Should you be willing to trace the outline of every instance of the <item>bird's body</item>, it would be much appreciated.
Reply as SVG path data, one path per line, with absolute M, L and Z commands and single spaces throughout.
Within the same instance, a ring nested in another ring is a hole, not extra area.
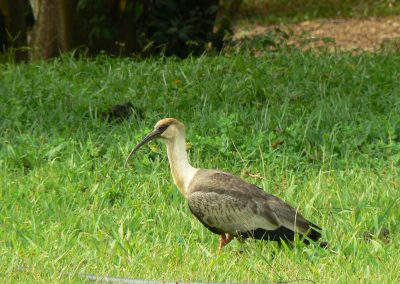
M 317 240 L 321 235 L 317 230 L 321 228 L 308 221 L 296 210 L 278 198 L 247 182 L 234 175 L 221 171 L 200 169 L 193 178 L 189 186 L 187 196 L 189 207 L 192 213 L 211 231 L 218 234 L 223 234 L 223 233 L 242 238 L 252 237 L 256 239 L 262 239 L 276 241 L 285 240 L 294 240 L 296 232 L 302 235 L 307 235 L 310 239 Z M 303 240 L 308 244 L 308 239 Z
M 159 121 L 156 125 L 155 130 L 143 139 L 131 152 L 127 159 L 139 148 L 150 140 L 160 137 L 166 142 L 169 162 L 174 181 L 180 192 L 186 197 L 190 209 L 197 219 L 212 232 L 221 235 L 219 250 L 235 237 L 243 239 L 249 237 L 274 241 L 294 241 L 296 233 L 307 245 L 310 240 L 317 241 L 321 236 L 319 227 L 308 221 L 295 209 L 277 197 L 267 193 L 258 187 L 245 181 L 238 177 L 223 171 L 193 168 L 189 163 L 186 150 L 185 132 L 183 124 L 172 118 L 168 118 Z

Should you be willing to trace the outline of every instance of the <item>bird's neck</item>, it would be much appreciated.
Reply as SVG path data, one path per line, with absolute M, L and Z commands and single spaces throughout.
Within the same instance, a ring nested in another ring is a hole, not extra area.
M 176 136 L 173 140 L 167 141 L 167 149 L 168 157 L 170 165 L 171 172 L 175 183 L 181 193 L 186 197 L 189 184 L 195 174 L 198 170 L 189 164 L 188 156 L 186 150 L 186 143 L 185 136 L 183 135 L 181 136 Z

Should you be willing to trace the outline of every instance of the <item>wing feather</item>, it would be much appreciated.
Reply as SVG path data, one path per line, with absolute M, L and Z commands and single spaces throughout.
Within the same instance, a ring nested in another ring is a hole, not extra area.
M 209 228 L 214 228 L 215 231 L 229 233 L 235 235 L 239 232 L 243 232 L 259 228 L 263 228 L 267 230 L 273 230 L 280 226 L 279 225 L 274 215 L 266 218 L 258 213 L 258 209 L 252 206 L 257 206 L 250 200 L 245 200 L 239 199 L 233 196 L 223 193 L 216 191 L 196 192 L 190 195 L 188 201 L 190 209 L 199 220 Z
M 321 229 L 306 220 L 298 211 L 277 197 L 267 193 L 256 186 L 248 183 L 238 177 L 224 172 L 213 170 L 199 170 L 192 180 L 189 186 L 188 199 L 190 209 L 197 218 L 207 227 L 212 231 L 216 233 L 230 233 L 236 235 L 242 232 L 253 231 L 259 229 L 270 231 L 283 227 L 301 234 L 305 234 L 311 229 Z

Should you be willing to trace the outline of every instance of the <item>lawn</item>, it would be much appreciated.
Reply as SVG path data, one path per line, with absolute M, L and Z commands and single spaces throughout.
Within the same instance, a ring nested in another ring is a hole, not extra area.
M 50 282 L 81 283 L 80 273 L 158 280 L 261 283 L 282 281 L 355 283 L 392 283 L 400 281 L 400 222 L 400 54 L 394 54 L 304 53 L 294 50 L 284 50 L 257 57 L 247 55 L 204 57 L 182 60 L 161 58 L 143 60 L 100 58 L 92 60 L 66 56 L 44 63 L 0 64 L 0 281 L 13 283 Z M 222 169 L 234 173 L 280 197 L 300 210 L 307 218 L 324 228 L 322 237 L 331 244 L 326 251 L 314 245 L 306 247 L 296 243 L 293 248 L 280 248 L 273 243 L 248 241 L 244 244 L 232 242 L 217 256 L 218 236 L 210 233 L 191 214 L 184 199 L 173 184 L 164 147 L 160 142 L 153 142 L 139 151 L 131 160 L 129 168 L 124 168 L 124 159 L 135 144 L 163 117 L 176 117 L 187 125 L 188 148 L 192 164 L 197 167 Z M 119 122 L 105 122 L 101 114 L 116 104 L 131 101 L 142 117 L 136 115 Z

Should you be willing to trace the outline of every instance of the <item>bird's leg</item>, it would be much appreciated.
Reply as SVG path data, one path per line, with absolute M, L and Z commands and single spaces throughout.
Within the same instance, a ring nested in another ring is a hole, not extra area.
M 229 234 L 221 234 L 220 237 L 220 242 L 217 254 L 219 255 L 222 248 L 234 239 L 234 236 Z

